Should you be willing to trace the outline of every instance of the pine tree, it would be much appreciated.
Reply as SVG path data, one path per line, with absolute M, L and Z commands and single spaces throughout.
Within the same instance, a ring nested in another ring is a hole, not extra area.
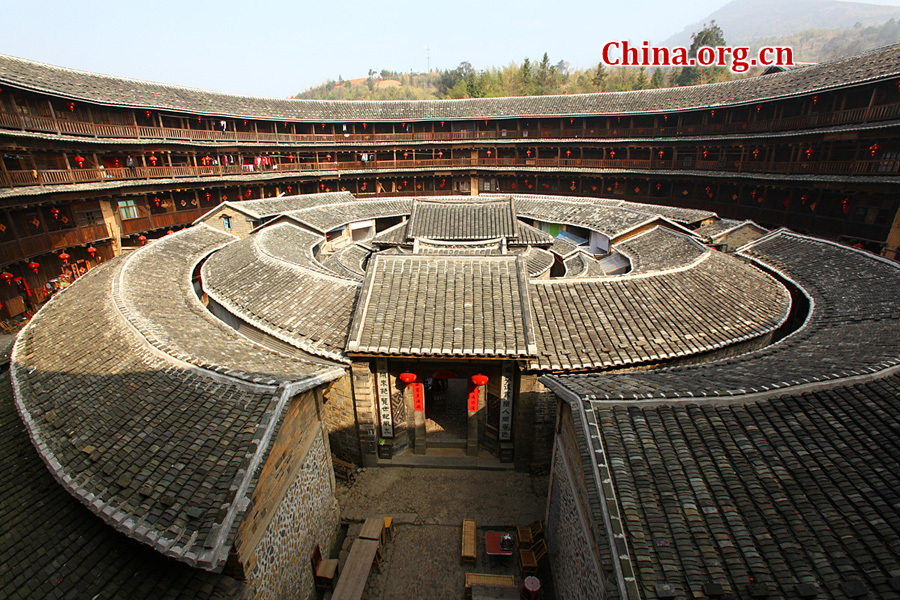
M 599 62 L 593 78 L 593 85 L 596 87 L 597 91 L 601 91 L 601 92 L 605 90 L 605 80 L 607 76 L 607 72 L 603 63 L 604 62 Z

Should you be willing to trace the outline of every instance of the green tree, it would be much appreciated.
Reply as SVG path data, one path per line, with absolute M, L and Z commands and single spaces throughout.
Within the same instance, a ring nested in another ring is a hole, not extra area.
M 605 67 L 603 62 L 599 62 L 597 68 L 594 73 L 593 80 L 593 85 L 596 87 L 597 91 L 601 91 L 601 92 L 605 90 L 605 81 L 608 75 Z
M 714 20 L 692 35 L 692 42 L 688 54 L 690 58 L 696 58 L 698 51 L 701 47 L 718 47 L 726 45 L 723 31 Z M 678 86 L 693 85 L 716 80 L 727 71 L 727 67 L 683 67 L 678 80 Z
M 529 59 L 526 56 L 519 71 L 519 83 L 522 95 L 528 96 L 535 95 L 535 89 L 534 73 Z
M 657 67 L 654 71 L 650 81 L 650 88 L 661 88 L 665 86 L 665 79 L 661 67 Z
M 644 66 L 640 66 L 639 73 L 635 85 L 634 89 L 642 90 L 647 88 L 649 83 L 646 73 L 646 69 Z

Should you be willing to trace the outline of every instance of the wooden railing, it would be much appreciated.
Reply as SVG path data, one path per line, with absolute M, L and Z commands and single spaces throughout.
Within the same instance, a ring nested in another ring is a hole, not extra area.
M 247 132 L 126 125 L 112 125 L 0 112 L 0 124 L 2 128 L 100 138 L 108 138 L 213 142 L 269 142 L 279 144 L 352 142 L 393 142 L 473 140 L 505 140 L 591 138 L 607 139 L 641 137 L 674 137 L 688 135 L 735 133 L 753 133 L 803 129 L 900 118 L 900 103 L 757 121 L 721 122 L 677 126 L 673 125 L 655 126 L 592 128 L 572 127 L 554 127 L 478 130 L 474 128 L 457 131 L 374 133 L 311 133 L 305 134 L 262 132 Z
M 47 186 L 92 182 L 160 179 L 211 178 L 227 175 L 271 175 L 295 173 L 365 171 L 402 171 L 407 169 L 438 170 L 445 168 L 522 168 L 535 167 L 579 170 L 583 169 L 707 171 L 791 174 L 815 174 L 842 175 L 874 174 L 895 175 L 900 172 L 900 159 L 885 160 L 869 158 L 857 161 L 836 161 L 802 160 L 794 162 L 779 162 L 748 160 L 684 160 L 694 156 L 688 155 L 670 159 L 637 159 L 515 158 L 511 157 L 493 158 L 414 159 L 317 163 L 282 163 L 271 169 L 258 170 L 251 166 L 170 166 L 97 169 L 90 168 L 63 170 L 7 171 L 0 184 L 6 187 Z
M 26 259 L 41 254 L 106 239 L 110 237 L 109 233 L 105 224 L 97 224 L 24 237 L 0 244 L 0 263 L 4 264 Z
M 131 235 L 137 233 L 174 226 L 190 224 L 205 213 L 209 209 L 194 209 L 188 210 L 153 214 L 133 219 L 127 219 L 122 221 L 122 235 Z

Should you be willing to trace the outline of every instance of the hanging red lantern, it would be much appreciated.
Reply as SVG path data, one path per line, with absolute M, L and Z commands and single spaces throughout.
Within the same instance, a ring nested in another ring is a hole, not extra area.
M 324 183 L 320 183 L 320 189 L 323 190 L 325 189 L 325 185 Z
M 446 122 L 442 121 L 440 123 L 441 127 L 444 127 L 445 123 Z
M 660 159 L 662 159 L 664 156 L 664 150 L 660 150 L 658 153 Z
M 409 154 L 408 152 L 403 152 L 403 158 L 406 159 L 408 158 Z
M 806 205 L 808 201 L 808 195 L 805 194 L 801 196 L 801 201 L 803 205 Z
M 75 157 L 74 158 L 74 159 L 77 164 L 79 168 L 82 168 L 85 161 L 85 158 L 79 155 Z
M 148 238 L 144 235 L 140 235 L 138 238 L 138 241 L 142 244 L 140 245 L 144 245 L 147 239 Z
M 91 245 L 85 250 L 91 255 L 92 259 L 95 255 L 97 251 L 97 249 Z
M 331 160 L 331 154 L 326 154 L 326 161 L 330 162 Z
M 292 163 L 293 162 L 295 158 L 293 154 L 290 154 L 288 157 L 290 162 Z
M 245 198 L 249 199 L 251 196 L 252 191 L 248 189 L 248 190 L 245 191 Z
M 145 115 L 147 119 L 150 119 L 151 115 L 152 114 L 150 110 L 145 110 Z
M 64 265 L 68 265 L 68 261 L 70 257 L 69 253 L 63 252 L 58 255 L 59 259 L 63 261 Z
M 196 116 L 198 124 L 200 122 L 201 122 L 202 117 L 199 115 Z
M 667 115 L 666 113 L 664 116 L 664 122 L 667 122 L 669 117 L 668 113 Z
M 875 143 L 869 147 L 870 153 L 873 159 L 881 148 L 879 144 Z
M 571 150 L 566 150 L 566 156 L 568 159 L 571 155 Z
M 614 159 L 615 159 L 616 151 L 612 150 L 611 149 L 610 154 L 611 158 Z
M 480 374 L 473 375 L 471 378 L 472 383 L 477 386 L 483 386 L 487 384 L 489 379 L 486 375 Z
M 33 261 L 28 263 L 28 268 L 32 270 L 35 274 L 38 274 L 38 272 L 40 265 L 39 263 Z
M 151 165 L 155 167 L 158 160 L 158 158 L 154 155 L 152 155 L 148 157 L 148 159 L 151 163 Z
M 406 186 L 408 182 L 407 180 L 403 180 L 402 183 L 405 187 Z
M 399 379 L 405 384 L 409 384 L 415 382 L 418 376 L 414 373 L 408 372 L 404 372 L 399 375 Z
M 716 112 L 715 108 L 714 110 L 713 108 L 710 112 L 712 118 L 715 118 Z
M 815 151 L 815 149 L 811 147 L 805 150 L 805 152 L 807 159 L 810 159 L 814 153 Z
M 817 105 L 818 101 L 819 101 L 819 97 L 818 95 L 814 95 L 813 97 L 812 95 L 812 101 L 814 106 Z
M 292 186 L 288 185 L 287 188 L 288 193 L 291 193 L 292 189 Z
M 153 201 L 157 207 L 159 207 L 161 202 L 160 198 L 154 196 Z
M 70 102 L 67 103 L 67 106 L 70 111 L 74 113 L 75 109 L 75 103 L 70 101 Z
M 756 107 L 756 109 L 757 113 L 761 112 L 762 106 L 761 104 L 757 104 Z
M 326 126 L 326 124 L 324 123 L 323 124 L 322 122 L 321 127 L 323 130 Z M 246 120 L 245 123 L 246 125 Z
M 366 129 L 367 127 L 367 123 L 364 122 L 363 124 L 363 128 Z
M 704 149 L 702 153 L 704 159 L 708 158 L 709 154 L 709 150 L 708 149 Z
M 656 186 L 657 191 L 660 191 L 662 187 L 662 184 L 658 183 Z
M 575 119 L 571 117 L 570 118 L 570 124 L 573 124 Z
M 11 273 L 7 272 L 3 272 L 5 273 L 0 274 L 0 278 L 2 278 L 7 284 L 11 285 L 12 282 L 15 276 Z
M 54 219 L 58 220 L 59 219 L 60 211 L 58 208 L 52 208 L 51 207 L 50 212 Z
M 367 186 L 367 182 L 363 182 L 361 187 L 362 187 L 363 190 L 366 190 Z
M 532 153 L 532 152 L 529 148 L 526 152 L 527 157 L 530 158 Z
M 841 201 L 842 211 L 845 215 L 849 212 L 850 204 L 849 198 L 845 198 Z
M 760 154 L 760 150 L 758 149 L 754 149 L 752 153 L 754 158 L 754 159 L 758 159 L 758 158 Z
M 492 154 L 492 152 L 491 150 L 487 150 L 486 153 L 488 158 L 490 158 Z
M 442 158 L 444 153 L 442 152 L 444 151 L 439 151 L 438 153 L 438 157 L 441 158 Z
M 210 201 L 212 196 L 211 193 L 207 192 L 206 194 L 205 192 L 205 197 L 207 201 Z
M 614 182 L 614 184 L 613 184 L 615 189 L 617 189 L 619 186 L 619 182 Z
M 511 185 L 512 190 L 513 189 L 516 189 L 516 183 L 513 182 Z

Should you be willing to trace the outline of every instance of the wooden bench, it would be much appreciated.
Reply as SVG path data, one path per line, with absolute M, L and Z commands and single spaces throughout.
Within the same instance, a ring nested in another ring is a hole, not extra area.
M 477 552 L 476 521 L 472 519 L 464 519 L 462 525 L 461 556 L 461 561 L 470 561 L 475 565 L 477 561 Z
M 465 593 L 467 598 L 471 597 L 472 585 L 483 585 L 497 587 L 507 587 L 516 588 L 515 577 L 511 575 L 487 574 L 481 573 L 466 573 L 465 580 Z
M 332 460 L 334 469 L 335 477 L 344 481 L 349 482 L 355 472 L 356 468 L 353 464 L 342 460 L 336 457 L 332 456 Z

